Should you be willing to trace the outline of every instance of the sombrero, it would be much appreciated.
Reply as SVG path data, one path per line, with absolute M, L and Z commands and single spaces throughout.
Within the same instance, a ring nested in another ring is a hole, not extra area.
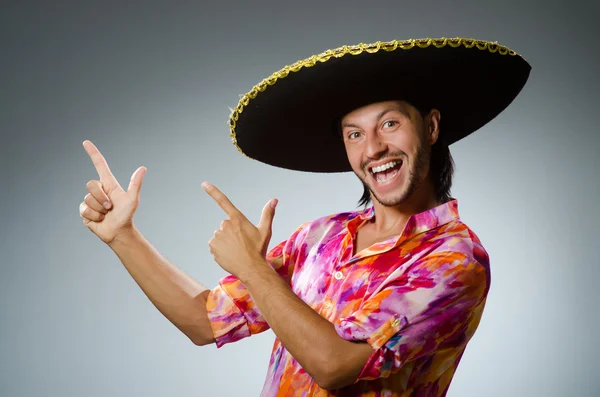
M 229 121 L 231 138 L 238 150 L 248 157 L 274 166 L 295 170 L 317 172 L 342 172 L 351 170 L 342 140 L 335 132 L 337 123 L 344 114 L 371 103 L 389 100 L 405 100 L 421 110 L 435 108 L 441 112 L 440 135 L 449 145 L 471 134 L 493 119 L 511 103 L 527 81 L 531 67 L 519 54 L 497 43 L 463 38 L 428 38 L 345 46 L 303 59 L 276 72 L 256 85 L 242 97 L 232 112 Z

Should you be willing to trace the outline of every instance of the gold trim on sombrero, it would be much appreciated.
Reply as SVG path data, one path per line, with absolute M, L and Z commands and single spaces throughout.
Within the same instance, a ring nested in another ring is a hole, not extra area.
M 230 134 L 233 143 L 241 154 L 249 158 L 237 144 L 236 132 L 235 131 L 236 123 L 245 106 L 249 104 L 250 100 L 256 98 L 259 92 L 264 92 L 268 86 L 272 86 L 280 79 L 287 77 L 290 72 L 297 72 L 304 67 L 312 67 L 318 62 L 325 62 L 333 57 L 340 58 L 348 54 L 353 55 L 358 55 L 365 51 L 369 53 L 375 53 L 381 50 L 390 52 L 399 49 L 408 50 L 416 46 L 420 48 L 426 48 L 432 45 L 437 48 L 442 48 L 447 45 L 454 48 L 458 47 L 462 45 L 467 48 L 475 47 L 481 50 L 487 50 L 492 53 L 498 53 L 502 55 L 521 56 L 512 50 L 495 42 L 456 37 L 457 38 L 425 38 L 421 39 L 397 40 L 386 42 L 379 41 L 375 43 L 367 44 L 361 43 L 357 45 L 345 45 L 335 49 L 331 49 L 324 52 L 296 62 L 294 64 L 286 66 L 273 74 L 256 85 L 248 92 L 242 96 L 235 109 L 231 109 L 232 111 L 229 121 L 230 129 Z

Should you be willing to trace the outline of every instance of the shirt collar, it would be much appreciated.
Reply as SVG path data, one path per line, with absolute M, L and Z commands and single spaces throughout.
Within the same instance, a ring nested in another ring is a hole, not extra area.
M 401 235 L 396 240 L 394 245 L 400 242 L 448 223 L 454 220 L 460 219 L 458 209 L 458 203 L 456 199 L 452 200 L 420 213 L 414 214 L 410 216 Z M 359 216 L 353 219 L 348 226 L 349 231 L 354 235 L 359 226 L 365 221 L 373 219 L 375 215 L 374 207 L 370 207 L 359 213 Z

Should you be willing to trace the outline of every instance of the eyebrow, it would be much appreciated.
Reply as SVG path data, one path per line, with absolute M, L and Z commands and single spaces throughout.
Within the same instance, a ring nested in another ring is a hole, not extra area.
M 395 107 L 393 108 L 388 108 L 382 111 L 377 115 L 376 119 L 379 121 L 383 116 L 389 112 L 393 111 L 397 111 L 401 113 L 406 117 L 410 119 L 410 118 L 409 114 L 401 109 Z M 343 128 L 348 127 L 357 128 L 361 128 L 361 127 L 355 124 L 349 123 L 343 123 L 341 127 Z

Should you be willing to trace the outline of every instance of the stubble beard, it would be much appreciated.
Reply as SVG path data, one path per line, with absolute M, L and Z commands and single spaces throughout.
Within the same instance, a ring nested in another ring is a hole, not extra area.
M 367 173 L 369 172 L 366 167 L 363 167 L 364 176 L 358 178 L 366 185 L 373 198 L 382 205 L 388 207 L 398 206 L 408 200 L 426 177 L 426 172 L 429 166 L 429 153 L 422 143 L 417 149 L 417 151 L 413 161 L 408 161 L 408 157 L 404 152 L 398 153 L 403 155 L 404 158 L 402 167 L 408 166 L 408 177 L 404 188 L 397 196 L 393 196 L 386 199 L 384 198 L 378 197 L 367 181 Z

